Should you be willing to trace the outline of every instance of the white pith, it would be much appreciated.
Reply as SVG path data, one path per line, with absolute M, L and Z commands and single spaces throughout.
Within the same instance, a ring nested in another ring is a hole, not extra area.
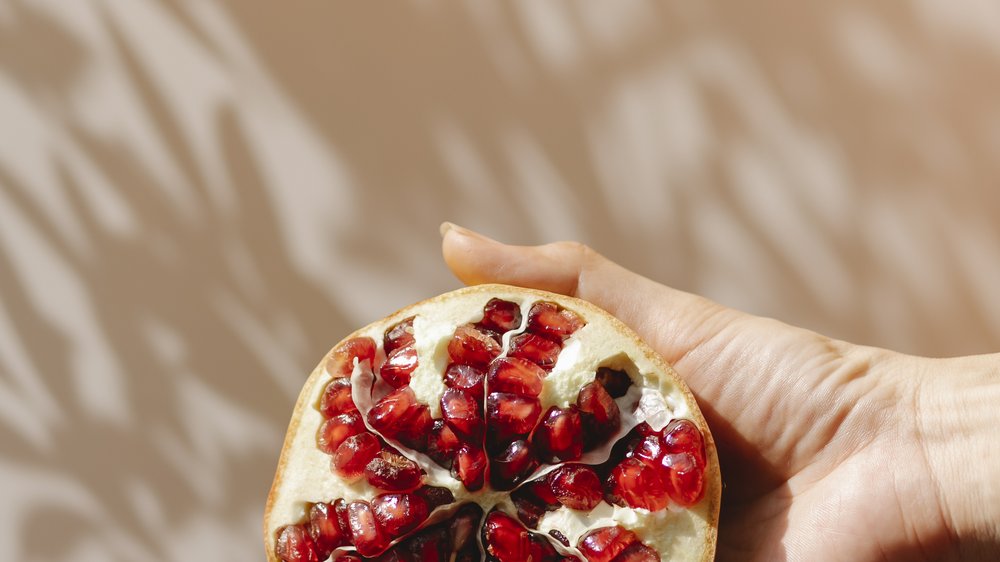
M 623 432 L 644 418 L 655 430 L 663 427 L 672 419 L 692 417 L 693 406 L 684 391 L 629 337 L 622 334 L 609 316 L 578 309 L 557 297 L 544 299 L 515 290 L 449 294 L 447 300 L 432 299 L 363 329 L 354 337 L 370 337 L 380 344 L 386 329 L 406 317 L 414 316 L 413 328 L 419 365 L 411 375 L 410 386 L 419 401 L 429 406 L 432 418 L 441 418 L 439 399 L 444 390 L 443 375 L 449 360 L 447 346 L 457 326 L 481 320 L 485 303 L 494 297 L 520 303 L 524 328 L 530 306 L 539 300 L 552 300 L 584 317 L 587 324 L 565 341 L 556 364 L 544 380 L 541 395 L 542 413 L 552 406 L 565 407 L 576 402 L 580 388 L 593 380 L 598 367 L 626 368 L 635 383 L 627 395 L 617 400 L 622 414 Z M 316 431 L 324 419 L 316 407 L 330 376 L 325 372 L 314 375 L 306 385 L 297 430 L 288 436 L 282 472 L 276 482 L 265 530 L 270 557 L 277 528 L 304 520 L 308 504 L 340 498 L 370 500 L 381 492 L 362 479 L 349 484 L 330 471 L 330 456 L 316 448 Z M 558 529 L 575 546 L 584 533 L 597 527 L 618 524 L 637 533 L 644 542 L 660 552 L 664 560 L 701 560 L 705 554 L 705 538 L 713 516 L 707 494 L 706 499 L 691 508 L 665 510 L 658 512 L 612 506 L 603 502 L 590 513 L 562 508 L 544 515 L 536 532 Z M 488 485 L 479 492 L 468 492 L 457 479 L 427 458 L 398 447 L 427 471 L 426 485 L 447 487 L 455 496 L 455 505 L 470 501 L 480 504 L 486 513 L 495 506 L 514 514 L 508 492 L 492 492 Z M 606 460 L 609 446 L 587 454 L 579 462 L 595 464 Z M 521 329 L 504 334 L 503 353 L 507 351 L 510 337 Z M 446 513 L 439 513 L 431 519 L 441 519 Z M 355 367 L 355 380 L 362 369 Z M 554 468 L 546 466 L 539 475 Z M 561 548 L 564 553 L 579 553 Z M 633 412 L 636 401 L 641 406 Z

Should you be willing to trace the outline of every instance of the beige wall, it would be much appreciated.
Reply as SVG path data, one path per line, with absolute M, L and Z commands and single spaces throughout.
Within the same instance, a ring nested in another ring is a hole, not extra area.
M 108 561 L 261 559 L 258 523 L 287 417 L 301 380 L 329 346 L 347 332 L 402 305 L 456 286 L 439 259 L 437 224 L 448 219 L 518 243 L 575 238 L 656 279 L 739 307 L 852 340 L 935 356 L 996 351 L 1000 338 L 1000 10 L 992 0 L 889 2 L 447 2 L 436 0 L 390 3 L 109 0 L 0 0 L 0 560 Z

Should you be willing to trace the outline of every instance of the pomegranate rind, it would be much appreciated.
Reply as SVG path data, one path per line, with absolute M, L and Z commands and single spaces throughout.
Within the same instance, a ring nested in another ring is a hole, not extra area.
M 355 337 L 370 337 L 380 343 L 387 328 L 416 315 L 417 347 L 421 348 L 421 317 L 447 318 L 452 311 L 451 326 L 428 325 L 426 338 L 441 340 L 428 349 L 420 349 L 420 363 L 414 376 L 423 369 L 436 369 L 438 377 L 443 376 L 447 357 L 447 342 L 456 327 L 480 319 L 484 304 L 494 297 L 521 303 L 525 318 L 529 306 L 539 300 L 553 302 L 580 315 L 587 324 L 564 342 L 564 351 L 574 344 L 587 346 L 602 341 L 606 352 L 613 349 L 599 366 L 621 367 L 617 362 L 622 359 L 636 371 L 628 374 L 642 383 L 642 402 L 648 403 L 647 397 L 663 396 L 668 414 L 678 411 L 697 426 L 704 438 L 706 459 L 703 499 L 686 509 L 664 511 L 661 516 L 630 529 L 648 543 L 663 531 L 662 525 L 674 526 L 685 531 L 669 544 L 657 545 L 663 559 L 708 561 L 714 558 L 721 494 L 721 478 L 714 440 L 691 392 L 668 363 L 638 338 L 633 331 L 617 319 L 587 301 L 543 291 L 491 284 L 459 289 L 410 306 L 352 333 L 333 348 Z M 330 457 L 316 448 L 315 434 L 323 418 L 317 406 L 331 375 L 324 370 L 329 353 L 307 379 L 295 405 L 265 508 L 264 531 L 265 551 L 269 562 L 279 562 L 274 553 L 278 528 L 307 518 L 308 504 L 340 498 L 369 500 L 379 493 L 363 480 L 346 483 L 329 470 Z M 577 392 L 584 383 L 569 376 L 561 377 L 561 355 L 549 376 L 560 375 L 559 385 L 547 384 L 542 393 L 542 408 L 546 409 L 553 405 L 564 407 L 575 402 Z M 428 522 L 441 520 L 459 503 L 476 500 L 477 493 L 469 493 L 454 479 L 435 478 L 427 484 L 449 488 L 455 495 L 456 503 L 441 508 L 429 518 Z M 660 428 L 671 420 L 660 411 L 646 421 Z M 376 365 L 385 359 L 381 346 L 375 359 Z M 511 335 L 504 335 L 504 350 Z M 431 473 L 447 474 L 442 470 Z

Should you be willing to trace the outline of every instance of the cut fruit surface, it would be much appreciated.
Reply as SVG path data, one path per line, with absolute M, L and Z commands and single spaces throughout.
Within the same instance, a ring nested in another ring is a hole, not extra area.
M 585 302 L 559 295 L 497 285 L 484 285 L 456 291 L 419 303 L 356 332 L 338 344 L 306 382 L 292 418 L 265 513 L 265 546 L 269 561 L 453 561 L 536 562 L 574 560 L 617 562 L 653 560 L 710 560 L 714 553 L 721 485 L 714 442 L 692 396 L 668 364 L 615 318 Z

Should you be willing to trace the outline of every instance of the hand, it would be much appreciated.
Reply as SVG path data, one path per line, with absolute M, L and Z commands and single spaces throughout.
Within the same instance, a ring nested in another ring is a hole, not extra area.
M 769 319 L 751 316 L 687 293 L 671 289 L 622 268 L 580 244 L 563 242 L 534 247 L 507 246 L 448 223 L 442 226 L 444 261 L 465 284 L 502 283 L 541 289 L 586 299 L 621 319 L 672 364 L 694 392 L 717 440 L 724 484 L 717 559 L 723 560 L 765 560 L 1000 559 L 1000 453 L 991 434 L 1000 423 L 1000 359 L 996 356 L 947 360 L 924 359 L 842 342 Z

